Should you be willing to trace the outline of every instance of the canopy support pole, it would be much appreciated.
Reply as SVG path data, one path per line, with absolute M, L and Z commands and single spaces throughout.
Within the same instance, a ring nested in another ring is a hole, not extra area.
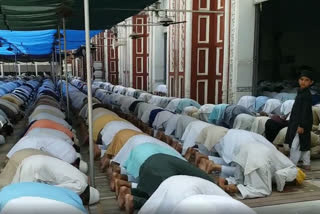
M 15 70 L 15 74 L 17 77 L 17 61 L 16 52 L 15 54 L 15 64 L 14 62 L 15 68 L 14 66 Z
M 61 40 L 60 27 L 60 23 L 58 26 L 58 32 L 59 48 L 59 69 L 60 71 L 59 76 L 60 76 L 59 78 L 61 82 L 60 83 L 60 99 L 61 101 L 63 97 L 62 88 L 62 63 L 61 48 Z
M 54 50 L 54 71 L 55 85 L 57 85 L 57 66 L 56 68 L 57 60 L 56 45 L 55 43 Z
M 38 76 L 38 67 L 37 62 L 34 62 L 35 72 L 36 76 Z
M 91 63 L 90 42 L 90 31 L 89 10 L 89 0 L 84 0 L 84 4 L 85 24 L 85 28 L 86 48 L 86 60 L 87 80 L 87 84 L 88 90 L 87 88 L 88 104 L 88 110 L 89 138 L 89 145 L 90 165 L 90 182 L 91 186 L 95 187 L 95 181 L 94 160 L 94 148 L 93 137 L 93 133 L 92 106 L 92 93 L 91 72 Z
M 64 57 L 65 71 L 66 87 L 66 91 L 67 107 L 67 118 L 70 119 L 69 110 L 69 98 L 68 81 L 68 71 L 67 56 L 67 52 L 66 35 L 65 23 L 65 19 L 64 16 L 62 20 L 63 22 L 63 27 L 64 43 Z
M 55 68 L 55 48 L 54 48 L 52 53 L 51 66 L 51 75 L 53 83 L 56 84 Z
M 52 79 L 53 83 L 54 82 L 53 75 L 53 53 L 51 53 L 51 57 L 50 66 L 50 75 Z
M 1 73 L 1 77 L 4 77 L 4 67 L 3 62 L 1 62 L 0 67 Z

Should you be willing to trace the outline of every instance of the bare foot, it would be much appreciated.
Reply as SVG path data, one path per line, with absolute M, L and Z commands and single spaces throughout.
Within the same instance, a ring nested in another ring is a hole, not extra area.
M 153 136 L 153 129 L 149 127 L 146 127 L 145 129 L 145 133 L 148 135 Z
M 183 149 L 181 144 L 180 143 L 176 143 L 178 144 L 176 145 L 175 150 L 181 154 L 182 153 L 182 149 Z
M 193 148 L 189 147 L 186 152 L 184 157 L 185 157 L 186 160 L 190 161 L 192 155 L 194 154 L 195 150 Z
M 225 191 L 226 191 L 226 179 L 224 178 L 219 177 L 218 182 L 218 186 Z
M 171 137 L 166 135 L 165 138 L 166 138 L 165 142 L 169 145 L 171 146 L 172 142 L 172 138 Z
M 213 173 L 211 172 L 215 171 L 221 172 L 221 165 L 216 164 L 212 161 L 208 160 L 206 160 L 208 164 L 207 165 L 207 170 L 206 168 L 207 173 Z
M 111 191 L 113 191 L 114 193 L 115 189 L 115 179 L 120 179 L 120 174 L 119 174 L 115 172 L 113 172 L 112 177 L 110 180 L 110 187 Z
M 133 214 L 134 210 L 133 196 L 130 194 L 126 194 L 125 197 L 125 208 L 126 214 Z
M 120 175 L 121 169 L 118 165 L 113 164 L 115 165 L 112 165 L 112 171 L 115 172 L 119 173 Z
M 154 137 L 160 140 L 162 140 L 163 136 L 163 132 L 161 131 L 157 131 L 156 137 Z
M 108 168 L 110 163 L 110 159 L 106 156 L 103 156 L 103 157 L 100 162 L 101 163 L 101 167 L 100 168 L 103 173 L 107 168 Z
M 120 188 L 119 192 L 118 201 L 118 205 L 120 209 L 124 209 L 125 203 L 125 197 L 127 194 L 131 194 L 131 192 L 129 188 L 124 186 Z
M 177 144 L 178 144 L 176 140 L 175 142 L 174 139 L 171 144 L 172 149 L 173 148 L 176 148 Z
M 234 184 L 229 184 L 228 186 L 227 184 L 225 191 L 228 193 L 233 194 L 239 192 L 239 191 L 236 185 Z
M 209 159 L 208 156 L 204 155 L 199 152 L 195 152 L 195 164 L 198 165 L 201 158 L 202 159 L 203 158 L 208 160 Z
M 119 194 L 119 191 L 122 186 L 127 186 L 125 187 L 131 188 L 131 183 L 128 182 L 128 181 L 120 179 L 116 178 L 118 179 L 115 179 L 115 188 L 116 196 L 120 195 Z
M 101 150 L 98 146 L 98 145 L 95 144 L 94 147 L 94 159 L 97 160 L 101 155 Z
M 201 158 L 200 161 L 197 162 L 199 162 L 198 165 L 199 168 L 204 171 L 207 172 L 208 164 L 208 160 L 203 158 Z
M 109 181 L 112 177 L 113 169 L 112 171 L 112 167 L 110 164 L 109 167 L 107 169 L 107 176 L 109 179 Z

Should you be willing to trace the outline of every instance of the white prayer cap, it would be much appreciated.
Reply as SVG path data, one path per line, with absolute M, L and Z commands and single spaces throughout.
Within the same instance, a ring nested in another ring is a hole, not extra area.
M 80 160 L 79 166 L 79 170 L 84 173 L 86 174 L 88 170 L 88 164 L 84 161 Z
M 5 137 L 2 135 L 0 135 L 0 145 L 5 144 Z
M 90 194 L 89 205 L 91 205 L 97 203 L 100 199 L 100 194 L 98 190 L 92 187 L 90 187 Z

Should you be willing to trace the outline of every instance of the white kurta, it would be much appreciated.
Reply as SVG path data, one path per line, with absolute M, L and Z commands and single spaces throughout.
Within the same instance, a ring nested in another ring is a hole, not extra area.
M 239 201 L 234 199 L 229 196 L 206 195 L 194 195 L 185 199 L 179 203 L 171 213 L 172 214 L 214 214 L 255 214 L 255 211 Z
M 170 177 L 161 183 L 161 184 L 144 205 L 140 210 L 138 214 L 155 214 L 172 213 L 175 209 L 179 210 L 182 208 L 179 204 L 189 197 L 198 195 L 207 196 L 218 196 L 223 197 L 227 201 L 234 200 L 225 192 L 219 187 L 215 184 L 211 182 L 201 178 L 191 176 L 179 175 Z M 249 212 L 242 212 L 236 209 L 241 205 L 246 208 L 246 211 L 251 210 L 240 202 L 238 202 L 239 206 L 234 208 L 234 213 L 241 213 L 245 214 L 254 213 L 253 211 Z M 206 204 L 210 203 L 213 208 L 220 205 L 221 202 L 216 204 L 216 201 L 207 199 Z M 195 206 L 195 210 L 191 213 L 203 213 L 201 208 L 204 208 L 201 206 Z M 209 214 L 216 213 L 216 209 L 211 209 Z M 199 203 L 199 200 L 196 200 L 191 203 L 195 204 Z M 223 213 L 229 214 L 229 212 L 225 212 Z M 225 210 L 228 207 L 224 207 Z
M 196 140 L 196 141 L 199 146 L 200 143 L 202 147 L 202 145 L 208 150 L 206 151 L 211 151 L 214 146 L 219 143 L 220 140 L 225 136 L 228 131 L 228 129 L 224 127 L 220 126 L 213 125 L 209 126 L 208 126 L 201 130 L 201 132 L 198 136 Z
M 148 93 L 144 93 L 140 94 L 140 95 L 138 99 L 139 100 L 146 102 L 148 102 L 151 98 L 153 95 Z
M 73 146 L 67 142 L 61 139 L 57 138 L 46 137 L 40 136 L 25 136 L 19 140 L 12 148 L 7 155 L 8 158 L 12 158 L 11 157 L 14 153 L 23 149 L 25 149 L 29 148 L 41 150 L 50 154 L 53 156 L 65 161 L 69 163 L 74 163 L 74 162 L 77 158 L 77 154 Z
M 265 125 L 267 121 L 267 120 L 271 119 L 268 117 L 255 117 L 255 119 L 252 124 L 251 130 L 249 131 L 262 135 L 266 134 L 265 133 Z
M 201 120 L 207 122 L 209 122 L 209 117 L 215 106 L 216 105 L 210 104 L 204 104 L 206 105 L 202 105 L 198 111 L 200 121 Z
M 172 133 L 176 130 L 178 119 L 183 115 L 176 114 L 172 116 L 167 122 L 167 124 L 165 128 L 165 135 L 170 136 L 168 135 L 174 134 Z
M 215 184 L 211 182 L 201 178 L 191 176 L 180 175 L 174 176 L 168 178 L 164 181 L 161 184 L 144 205 L 140 210 L 138 214 L 157 214 L 170 213 L 177 206 L 179 202 L 183 201 L 184 199 L 193 195 L 203 194 L 208 195 L 212 195 L 229 196 L 224 191 Z
M 255 111 L 255 107 L 256 97 L 252 96 L 245 96 L 241 97 L 238 103 L 238 105 L 242 106 L 246 108 L 250 111 L 254 112 Z
M 281 106 L 280 111 L 282 115 L 289 115 L 291 113 L 295 100 L 288 100 L 284 102 Z
M 156 109 L 161 109 L 160 107 L 153 105 L 150 104 L 145 110 L 144 108 L 144 110 L 140 119 L 141 119 L 142 122 L 148 124 L 150 116 L 151 111 L 152 111 Z M 139 107 L 139 111 L 140 113 L 141 106 Z
M 29 117 L 29 124 L 36 120 L 42 120 L 44 119 L 53 121 L 62 125 L 68 129 L 72 129 L 72 126 L 67 123 L 64 119 L 60 118 L 48 113 L 40 112 L 41 113 L 33 114 Z
M 86 175 L 73 166 L 66 162 L 53 157 L 40 155 L 34 155 L 23 160 L 19 166 L 13 179 L 11 183 L 32 182 L 38 182 L 53 185 L 71 190 L 79 195 L 84 192 L 88 185 L 88 179 Z
M 276 99 L 268 99 L 270 100 L 266 100 L 268 101 L 266 102 L 262 111 L 268 114 L 272 113 L 272 112 L 282 104 L 280 100 Z
M 144 123 L 148 123 L 149 119 L 149 116 L 152 110 L 157 109 L 158 109 L 160 108 L 156 106 L 151 104 L 145 103 L 140 103 L 138 107 L 137 118 L 144 122 Z
M 132 103 L 137 100 L 138 99 L 136 99 L 132 97 L 126 96 L 128 97 L 123 97 L 121 100 L 121 106 L 120 108 L 123 113 L 128 114 L 130 113 L 130 110 L 129 109 Z
M 116 105 L 120 106 L 121 105 L 120 100 L 123 96 L 124 95 L 118 94 L 112 94 L 112 98 L 111 101 L 113 105 Z
M 117 155 L 112 159 L 112 161 L 118 163 L 122 166 L 123 166 L 125 162 L 128 158 L 132 149 L 141 144 L 148 143 L 155 143 L 168 148 L 171 149 L 173 148 L 169 146 L 169 145 L 153 137 L 146 135 L 141 135 L 136 135 L 130 138 L 127 142 L 121 149 Z
M 126 129 L 128 129 L 142 132 L 141 130 L 129 122 L 123 121 L 111 121 L 105 125 L 101 132 L 100 132 L 102 137 L 102 141 L 105 146 L 108 146 L 112 141 L 115 135 L 120 131 Z
M 156 106 L 160 106 L 159 105 L 161 101 L 161 99 L 162 97 L 155 95 L 154 94 L 148 102 L 148 103 Z
M 113 115 L 118 116 L 117 114 L 107 109 L 101 108 L 95 108 L 97 109 L 93 109 L 93 122 L 99 118 L 104 115 Z
M 234 163 L 236 164 L 235 181 L 240 192 L 242 198 L 247 198 L 264 197 L 271 194 L 272 190 L 272 180 L 276 183 L 278 191 L 282 191 L 287 181 L 292 181 L 296 178 L 297 172 L 296 166 L 284 155 L 276 149 L 277 148 L 262 136 L 258 134 L 241 130 L 229 130 L 227 134 L 221 139 L 219 144 L 215 145 L 215 149 L 227 164 Z
M 42 110 L 47 111 L 51 111 L 54 116 L 59 117 L 63 119 L 65 119 L 65 114 L 59 109 L 49 105 L 40 105 L 36 107 L 31 115 L 32 118 L 33 116 L 34 115 L 42 112 Z
M 182 99 L 181 98 L 177 98 L 172 100 L 171 100 L 169 104 L 167 105 L 165 109 L 172 112 L 175 112 L 177 107 L 179 103 Z
M 173 117 L 174 114 L 168 111 L 161 111 L 163 112 L 159 112 L 155 118 L 154 123 L 153 121 L 152 127 L 157 130 L 163 128 L 164 128 L 164 123 L 168 121 L 171 117 Z
M 182 154 L 185 154 L 186 150 L 190 147 L 194 147 L 192 146 L 196 145 L 196 140 L 199 135 L 203 129 L 211 125 L 211 124 L 201 121 L 194 121 L 189 124 L 188 125 L 185 130 L 181 139 L 183 142 L 183 150 Z
M 238 129 L 250 131 L 252 127 L 252 125 L 255 119 L 255 117 L 247 114 L 239 114 L 235 119 L 233 126 L 234 129 Z
M 54 129 L 44 128 L 35 128 L 28 132 L 26 136 L 39 137 L 56 138 L 58 138 L 72 145 L 74 144 L 74 143 L 68 135 L 63 132 Z
M 131 96 L 132 98 L 134 94 L 136 90 L 136 89 L 131 88 L 127 88 L 126 95 L 127 96 Z

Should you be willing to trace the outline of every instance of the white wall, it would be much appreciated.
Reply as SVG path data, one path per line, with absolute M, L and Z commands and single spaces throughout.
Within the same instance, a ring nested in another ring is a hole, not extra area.
M 230 87 L 228 103 L 237 103 L 241 96 L 248 95 L 252 95 L 253 73 L 253 65 L 254 43 L 255 17 L 255 5 L 253 0 L 231 0 L 232 11 L 231 24 L 231 35 L 230 42 L 231 46 L 230 57 Z
M 152 27 L 152 35 L 150 35 L 152 40 L 152 54 L 148 57 L 151 57 L 152 61 L 151 67 L 152 77 L 152 87 L 153 91 L 155 89 L 157 85 L 164 84 L 165 80 L 164 79 L 165 66 L 164 53 L 164 31 L 162 26 L 156 26 Z

